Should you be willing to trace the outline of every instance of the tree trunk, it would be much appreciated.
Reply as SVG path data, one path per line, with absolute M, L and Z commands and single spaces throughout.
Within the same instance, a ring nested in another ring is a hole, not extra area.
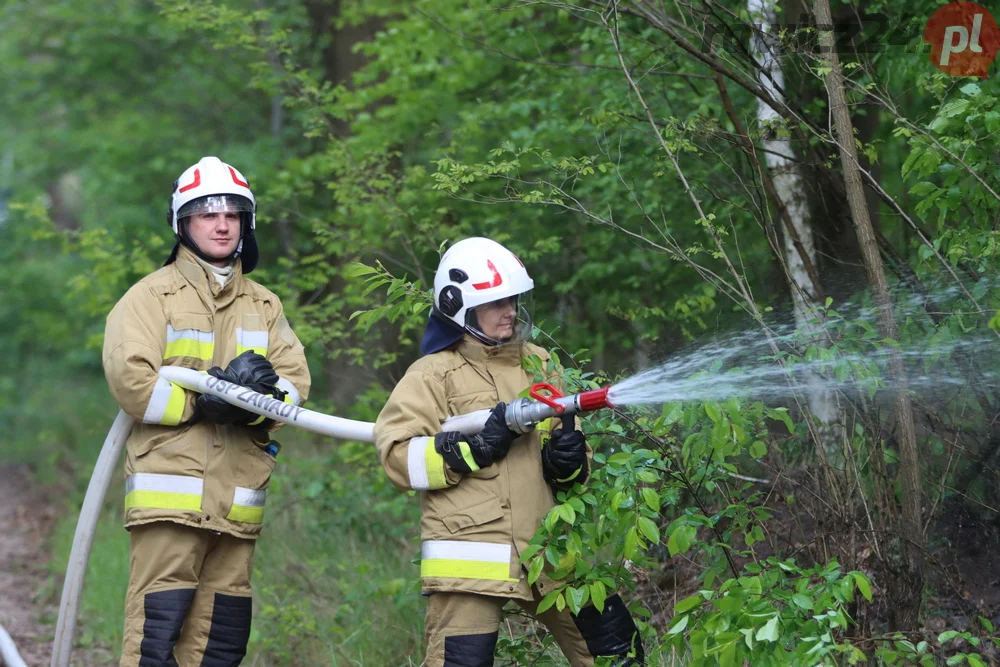
M 812 332 L 818 340 L 819 334 L 808 321 L 816 316 L 808 311 L 822 306 L 822 288 L 816 268 L 816 256 L 805 185 L 789 139 L 780 137 L 771 129 L 769 138 L 763 140 L 765 160 L 771 176 L 779 217 L 783 220 L 784 256 L 787 278 L 790 284 L 796 325 L 803 332 Z M 774 0 L 748 0 L 748 10 L 754 23 L 760 26 L 759 32 L 755 30 L 750 50 L 759 66 L 758 81 L 778 104 L 783 103 L 784 79 L 777 42 L 770 33 L 775 21 Z M 807 392 L 810 410 L 822 424 L 818 430 L 827 461 L 838 457 L 839 439 L 836 425 L 842 423 L 835 393 L 822 385 L 819 378 L 813 378 Z M 763 129 L 784 123 L 778 111 L 758 96 L 757 101 L 757 119 Z
M 907 571 L 901 574 L 894 591 L 896 598 L 890 620 L 897 630 L 915 628 L 918 617 L 922 584 L 920 570 L 923 542 L 922 535 L 919 462 L 911 406 L 901 357 L 895 348 L 888 346 L 890 384 L 893 388 L 897 438 L 900 450 L 900 473 L 902 484 L 902 519 L 898 534 Z M 898 328 L 892 310 L 892 304 L 876 239 L 870 217 L 859 166 L 854 134 L 832 31 L 820 30 L 820 50 L 827 67 L 825 81 L 842 164 L 848 202 L 877 311 L 881 337 L 898 341 Z M 814 12 L 818 26 L 829 28 L 833 24 L 828 0 L 814 0 Z

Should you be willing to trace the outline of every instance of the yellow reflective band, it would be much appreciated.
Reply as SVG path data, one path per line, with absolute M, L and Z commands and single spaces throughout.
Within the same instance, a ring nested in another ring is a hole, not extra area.
M 411 439 L 407 447 L 407 471 L 410 487 L 415 490 L 425 491 L 446 488 L 448 484 L 445 472 L 445 463 L 443 457 L 435 450 L 433 437 L 419 436 Z
M 471 472 L 479 471 L 480 467 L 476 462 L 472 454 L 468 442 L 459 440 L 458 443 L 461 454 L 463 459 L 469 467 Z
M 166 335 L 166 345 L 164 355 L 164 359 L 180 356 L 191 357 L 207 361 L 212 359 L 214 352 L 214 332 L 206 332 L 195 329 L 176 330 L 168 323 Z
M 205 342 L 184 338 L 171 342 L 167 343 L 164 354 L 164 359 L 180 356 L 196 358 L 202 360 L 210 361 L 214 354 L 214 342 Z
M 201 495 L 160 491 L 135 490 L 127 494 L 125 498 L 125 509 L 139 508 L 196 511 L 201 511 Z
M 226 518 L 235 521 L 249 523 L 263 523 L 264 511 L 264 507 L 250 507 L 234 505 L 231 509 Z
M 510 577 L 511 544 L 453 540 L 425 540 L 421 547 L 421 576 L 488 580 L 499 581 L 517 581 Z
M 257 419 L 249 423 L 248 426 L 254 426 L 259 424 L 263 422 L 267 417 L 264 415 L 260 415 Z
M 445 470 L 445 462 L 442 456 L 435 450 L 433 438 L 428 438 L 427 444 L 424 453 L 424 460 L 429 490 L 433 490 L 445 488 L 448 486 Z
M 227 515 L 227 519 L 249 523 L 263 523 L 264 509 L 266 498 L 266 491 L 262 489 L 257 490 L 236 486 L 234 490 L 233 504 L 230 511 Z
M 511 582 L 519 580 L 509 578 L 509 563 L 498 563 L 486 561 L 454 560 L 448 559 L 421 560 L 421 578 L 450 578 L 473 579 Z
M 560 483 L 564 483 L 576 479 L 580 474 L 583 469 L 582 467 L 576 470 L 572 475 L 563 479 L 556 479 L 556 481 Z
M 186 403 L 186 395 L 184 389 L 162 378 L 158 378 L 148 403 L 142 421 L 146 423 L 159 424 L 170 426 L 178 425 L 181 421 Z
M 161 423 L 165 425 L 178 425 L 182 419 L 186 401 L 185 390 L 179 386 L 171 383 L 171 392 Z

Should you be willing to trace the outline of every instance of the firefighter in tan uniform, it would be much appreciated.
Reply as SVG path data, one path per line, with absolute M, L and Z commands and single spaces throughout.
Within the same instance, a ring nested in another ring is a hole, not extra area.
M 190 392 L 157 376 L 163 364 L 196 369 L 296 405 L 305 399 L 311 382 L 302 346 L 285 319 L 281 302 L 274 294 L 245 276 L 257 265 L 254 197 L 243 174 L 214 157 L 205 157 L 183 173 L 175 183 L 168 218 L 178 239 L 164 267 L 142 279 L 125 294 L 108 316 L 103 356 L 106 379 L 120 407 L 138 420 L 126 444 L 125 526 L 130 532 L 130 571 L 121 666 L 183 666 L 223 667 L 239 664 L 245 654 L 251 623 L 251 576 L 254 546 L 264 520 L 266 491 L 279 446 L 268 438 L 275 423 L 211 396 Z
M 532 587 L 518 559 L 554 504 L 553 489 L 566 489 L 589 478 L 589 449 L 580 430 L 556 428 L 543 448 L 538 430 L 519 437 L 506 426 L 505 405 L 532 383 L 521 362 L 523 355 L 549 358 L 545 350 L 524 341 L 531 330 L 529 299 L 533 283 L 519 259 L 500 244 L 484 238 L 471 238 L 458 242 L 444 254 L 435 276 L 433 309 L 421 348 L 425 355 L 408 369 L 375 422 L 375 442 L 383 466 L 394 485 L 421 491 L 422 589 L 427 598 L 425 621 L 426 667 L 486 667 L 493 666 L 502 606 L 511 599 L 547 626 L 573 667 L 593 666 L 595 656 L 614 656 L 618 665 L 642 665 L 643 652 L 636 627 L 619 595 L 608 598 L 603 614 L 590 605 L 578 615 L 552 607 L 539 615 L 534 611 L 553 583 L 543 575 Z M 440 430 L 446 418 L 492 407 L 483 431 L 474 437 Z

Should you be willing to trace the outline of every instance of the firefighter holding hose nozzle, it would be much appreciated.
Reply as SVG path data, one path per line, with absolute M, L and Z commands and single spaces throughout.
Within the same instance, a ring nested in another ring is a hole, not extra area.
M 425 617 L 426 667 L 492 666 L 503 605 L 511 599 L 548 628 L 573 667 L 593 666 L 595 656 L 613 656 L 619 665 L 643 665 L 643 651 L 635 624 L 618 594 L 607 599 L 603 613 L 590 604 L 577 615 L 552 607 L 539 614 L 535 612 L 542 598 L 555 584 L 543 574 L 532 586 L 519 558 L 555 503 L 554 492 L 588 480 L 591 451 L 573 418 L 565 418 L 542 446 L 542 427 L 521 434 L 507 414 L 507 404 L 532 383 L 521 361 L 532 354 L 548 361 L 547 351 L 526 341 L 531 332 L 531 292 L 534 284 L 520 260 L 505 247 L 489 239 L 473 237 L 455 243 L 442 257 L 434 279 L 434 305 L 420 349 L 425 354 L 408 369 L 375 422 L 375 443 L 384 469 L 395 486 L 421 491 L 422 591 L 427 597 Z M 446 418 L 486 408 L 492 409 L 483 430 L 475 436 L 440 429 Z

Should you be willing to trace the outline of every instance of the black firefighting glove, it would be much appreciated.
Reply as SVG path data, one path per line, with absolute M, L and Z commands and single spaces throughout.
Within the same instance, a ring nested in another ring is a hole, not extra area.
M 225 370 L 217 366 L 209 369 L 208 373 L 213 376 L 239 386 L 243 386 L 259 393 L 271 396 L 282 402 L 286 393 L 275 386 L 279 378 L 268 359 L 248 349 L 230 362 Z M 196 416 L 218 424 L 232 424 L 267 427 L 273 424 L 272 420 L 235 406 L 213 395 L 203 394 L 196 400 Z
M 557 490 L 564 490 L 572 487 L 576 481 L 583 481 L 586 477 L 587 463 L 587 453 L 585 437 L 581 431 L 574 429 L 573 417 L 563 418 L 563 426 L 552 431 L 549 439 L 542 451 L 543 474 L 546 480 Z
M 509 429 L 506 424 L 506 404 L 500 401 L 493 409 L 480 433 L 470 436 L 457 432 L 448 432 L 438 433 L 435 437 L 435 450 L 440 454 L 451 469 L 460 473 L 468 473 L 488 466 L 504 458 L 517 434 Z

